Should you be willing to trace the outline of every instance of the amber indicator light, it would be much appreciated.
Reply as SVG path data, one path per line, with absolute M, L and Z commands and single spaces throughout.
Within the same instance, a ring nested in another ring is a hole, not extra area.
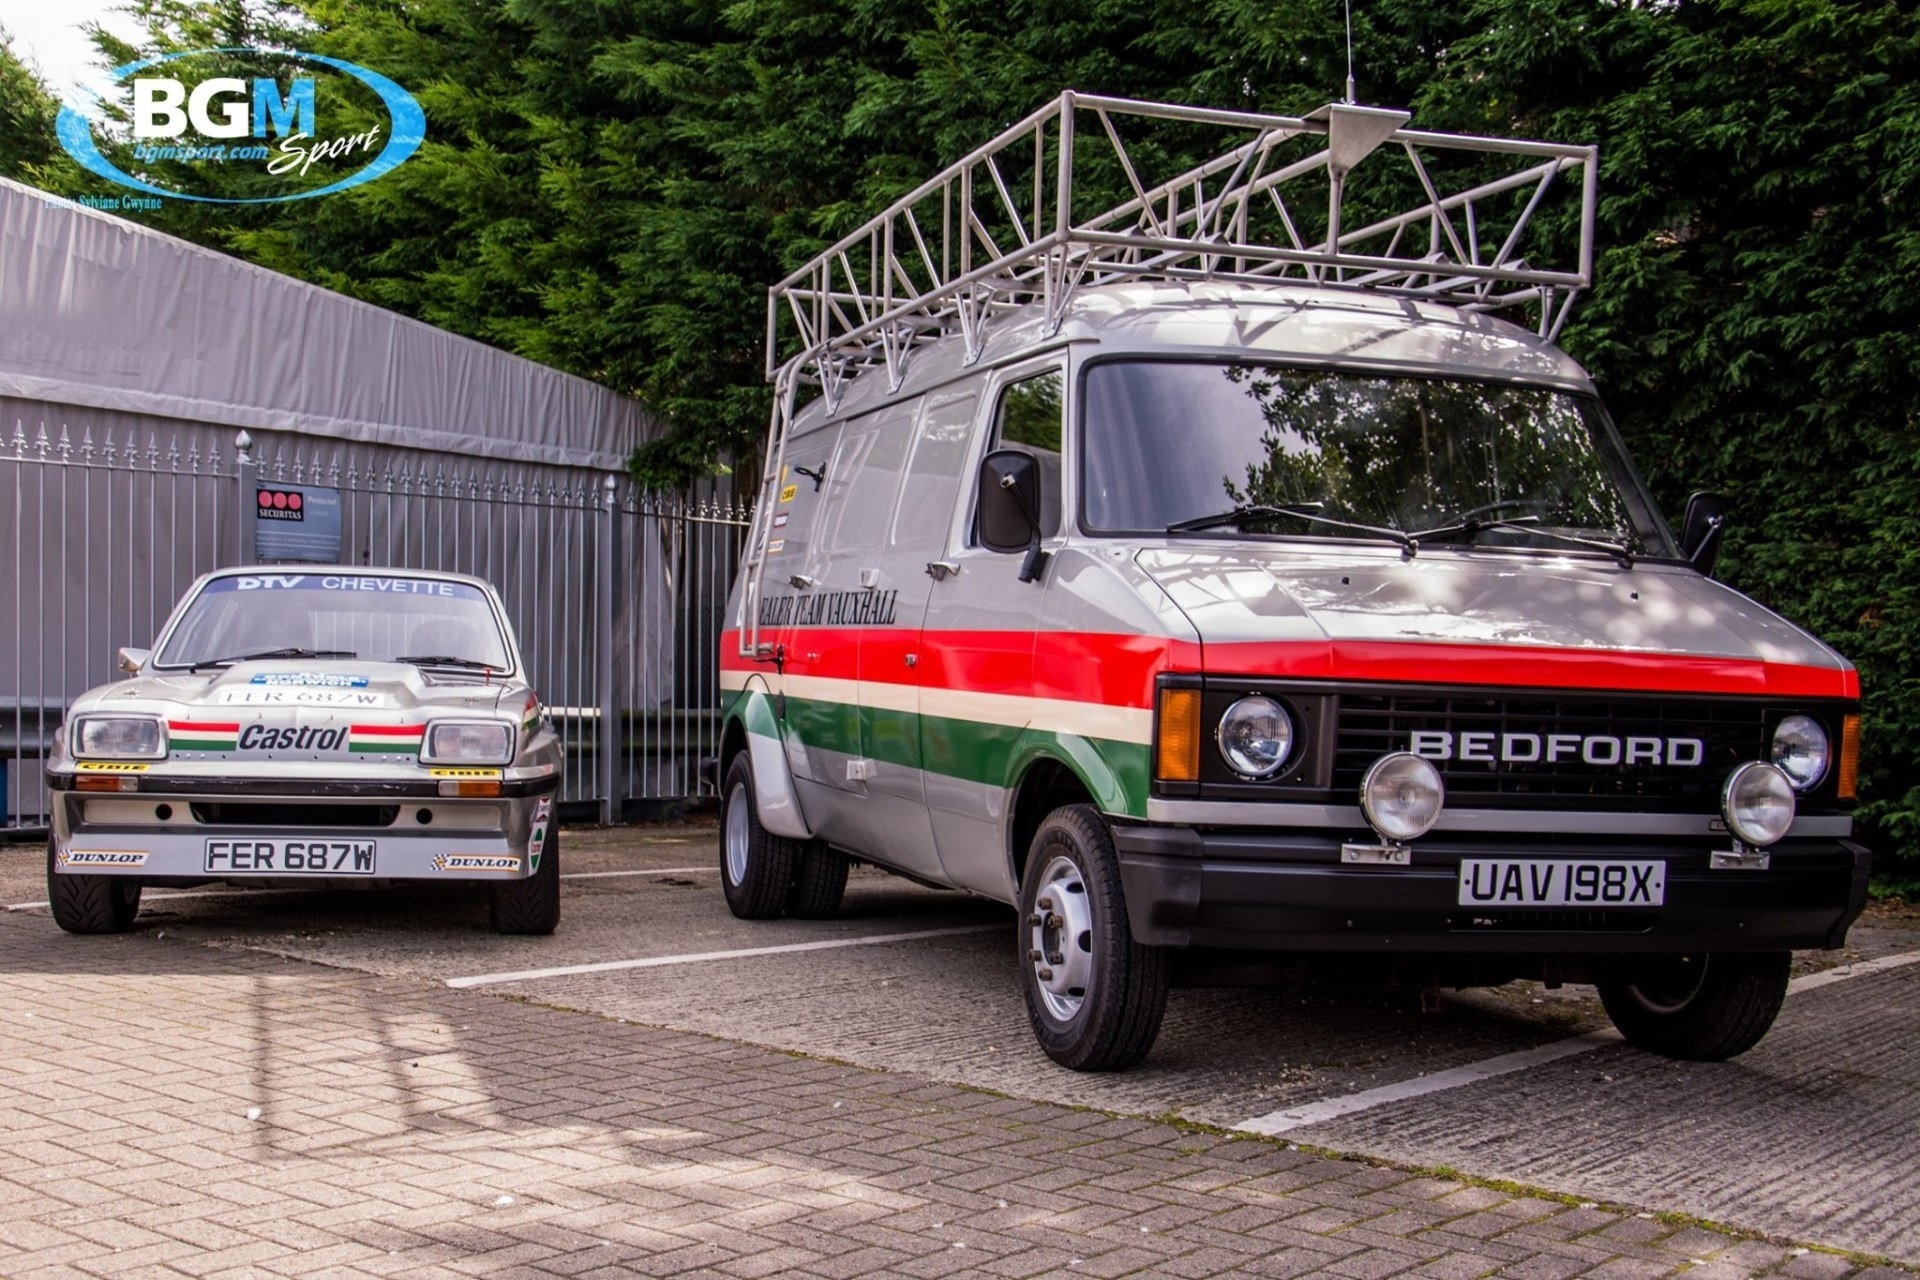
M 1850 800 L 1856 798 L 1856 792 L 1860 745 L 1860 716 L 1847 714 L 1843 719 L 1837 778 L 1837 798 Z
M 1163 781 L 1196 782 L 1199 778 L 1201 694 L 1199 689 L 1165 688 L 1160 691 L 1156 776 Z

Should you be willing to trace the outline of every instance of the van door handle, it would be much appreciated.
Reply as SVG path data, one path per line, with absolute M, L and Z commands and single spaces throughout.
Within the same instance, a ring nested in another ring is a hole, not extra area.
M 956 562 L 948 561 L 936 561 L 927 563 L 925 572 L 936 581 L 941 581 L 959 572 L 959 566 Z

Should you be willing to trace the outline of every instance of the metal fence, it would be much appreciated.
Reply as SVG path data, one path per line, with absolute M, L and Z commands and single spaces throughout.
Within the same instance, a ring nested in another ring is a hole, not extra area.
M 0 830 L 38 829 L 47 821 L 42 762 L 68 701 L 88 687 L 116 677 L 113 653 L 122 645 L 147 645 L 193 577 L 216 567 L 250 561 L 255 484 L 321 485 L 341 495 L 342 559 L 371 566 L 439 569 L 481 576 L 498 586 L 540 695 L 555 711 L 569 754 L 562 799 L 573 813 L 616 822 L 640 808 L 702 795 L 699 760 L 713 750 L 717 724 L 717 644 L 724 604 L 746 527 L 746 513 L 724 496 L 659 495 L 637 490 L 623 475 L 262 433 L 260 440 L 189 426 L 103 434 L 18 421 L 0 442 L 0 528 L 12 533 L 0 560 L 0 647 L 0 752 Z

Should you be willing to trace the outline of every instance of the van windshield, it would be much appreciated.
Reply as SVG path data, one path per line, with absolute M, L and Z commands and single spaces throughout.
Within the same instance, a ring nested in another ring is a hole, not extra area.
M 1580 551 L 1582 539 L 1660 558 L 1675 555 L 1672 540 L 1636 481 L 1616 436 L 1595 403 L 1547 389 L 1434 378 L 1324 371 L 1252 364 L 1144 361 L 1099 362 L 1087 370 L 1084 421 L 1085 526 L 1093 532 L 1223 532 L 1321 539 L 1418 536 L 1425 542 Z

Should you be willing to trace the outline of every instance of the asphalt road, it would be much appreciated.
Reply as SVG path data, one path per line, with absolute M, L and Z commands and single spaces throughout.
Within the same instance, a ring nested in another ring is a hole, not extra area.
M 1053 1103 L 1280 1134 L 1274 1139 L 1515 1182 L 1590 1200 L 1679 1213 L 1774 1236 L 1920 1264 L 1920 963 L 1920 920 L 1883 911 L 1857 929 L 1848 954 L 1803 956 L 1804 972 L 1852 961 L 1845 980 L 1800 984 L 1771 1036 L 1731 1064 L 1672 1064 L 1591 1034 L 1608 1026 L 1589 988 L 1446 992 L 1438 1010 L 1423 1011 L 1416 995 L 1321 986 L 1174 992 L 1160 1042 L 1141 1068 L 1115 1076 L 1080 1076 L 1054 1066 L 1034 1046 L 1020 998 L 1008 909 L 857 869 L 840 919 L 822 922 L 734 920 L 719 893 L 711 828 L 566 832 L 564 924 L 552 939 L 501 939 L 487 930 L 484 898 L 472 890 L 150 892 L 136 929 L 175 944 L 269 953 L 391 977 L 418 979 Z M 45 919 L 40 851 L 0 847 L 0 894 L 18 917 Z M 48 946 L 107 949 L 105 940 L 66 938 L 46 919 Z

